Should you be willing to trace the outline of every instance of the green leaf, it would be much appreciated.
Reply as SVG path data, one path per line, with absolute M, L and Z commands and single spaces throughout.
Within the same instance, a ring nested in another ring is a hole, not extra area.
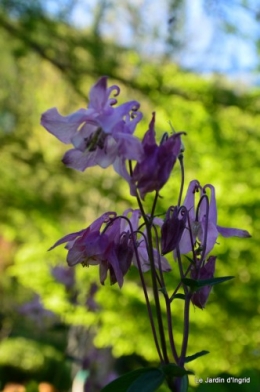
M 188 259 L 189 262 L 194 265 L 196 264 L 193 259 L 192 259 L 189 257 L 185 255 L 183 256 L 187 259 Z
M 129 387 L 136 381 L 139 377 L 148 372 L 154 371 L 158 371 L 158 368 L 141 368 L 126 374 L 113 381 L 104 387 L 101 391 L 102 392 L 127 392 Z
M 203 350 L 199 352 L 190 356 L 187 356 L 185 359 L 185 363 L 191 362 L 192 361 L 201 356 L 205 355 L 209 353 L 209 351 L 205 350 Z
M 170 298 L 173 299 L 177 298 L 185 300 L 186 299 L 185 295 L 181 293 L 178 293 L 174 295 Z
M 161 370 L 157 369 L 152 369 L 154 370 L 149 370 L 138 377 L 131 385 L 127 390 L 127 392 L 134 392 L 138 391 L 147 392 L 152 392 L 156 391 L 163 382 L 164 382 L 165 376 Z
M 193 374 L 193 372 L 187 370 L 181 367 L 176 365 L 177 364 L 169 363 L 171 364 L 161 365 L 160 368 L 165 375 L 168 376 L 177 377 L 181 377 L 188 374 Z
M 188 278 L 183 278 L 182 281 L 185 285 L 190 287 L 192 291 L 196 291 L 205 286 L 211 286 L 222 283 L 226 281 L 234 278 L 234 276 L 228 276 L 226 277 L 212 278 L 210 279 L 196 280 Z

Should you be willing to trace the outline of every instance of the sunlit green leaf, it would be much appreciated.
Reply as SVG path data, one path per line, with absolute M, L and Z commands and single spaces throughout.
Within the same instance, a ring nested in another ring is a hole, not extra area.
M 205 286 L 211 286 L 222 283 L 229 280 L 234 278 L 234 276 L 229 276 L 225 277 L 213 278 L 210 279 L 196 280 L 188 278 L 183 278 L 182 281 L 185 285 L 189 286 L 192 290 L 192 291 L 196 291 Z
M 190 356 L 187 356 L 185 359 L 185 363 L 191 362 L 192 361 L 199 357 L 200 357 L 209 353 L 209 351 L 205 350 L 203 350 L 199 352 Z

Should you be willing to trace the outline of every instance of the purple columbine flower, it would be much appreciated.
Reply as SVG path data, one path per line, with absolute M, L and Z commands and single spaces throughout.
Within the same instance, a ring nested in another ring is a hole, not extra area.
M 161 144 L 158 146 L 155 139 L 155 113 L 153 113 L 151 122 L 150 122 L 148 130 L 144 136 L 142 143 L 144 152 L 144 156 L 142 160 L 137 163 L 133 172 L 131 189 L 131 193 L 135 195 L 135 190 L 134 183 L 138 188 L 142 199 L 144 199 L 146 193 L 160 190 L 168 180 L 171 172 L 181 149 L 181 142 L 180 133 L 174 134 L 167 139 L 163 140 Z
M 75 271 L 72 269 L 70 269 L 61 265 L 57 265 L 57 266 L 51 268 L 51 273 L 52 275 L 58 282 L 63 284 L 67 289 L 71 289 L 75 283 Z
M 119 263 L 115 253 L 114 244 L 114 238 L 111 237 L 115 235 L 118 228 L 118 223 L 116 220 L 109 228 L 110 230 L 104 233 L 101 230 L 102 225 L 110 223 L 110 222 L 117 217 L 115 212 L 107 212 L 97 219 L 87 228 L 78 232 L 69 234 L 62 238 L 53 245 L 50 250 L 63 243 L 67 243 L 66 247 L 68 250 L 67 261 L 70 266 L 73 266 L 80 263 L 84 266 L 95 265 L 99 265 L 100 281 L 103 285 L 108 273 L 106 272 L 110 271 L 111 283 L 118 282 L 121 288 L 123 281 L 123 275 L 119 265 Z
M 35 294 L 34 298 L 30 301 L 23 304 L 23 305 L 19 306 L 18 310 L 22 315 L 27 316 L 33 321 L 37 323 L 39 326 L 43 326 L 43 320 L 46 319 L 51 319 L 55 320 L 56 316 L 53 312 L 46 309 L 45 308 L 43 304 L 39 295 Z
M 70 267 L 80 263 L 84 266 L 95 265 L 99 265 L 100 281 L 103 285 L 109 272 L 111 285 L 117 282 L 121 288 L 124 276 L 130 267 L 133 258 L 134 248 L 134 240 L 131 235 L 130 230 L 126 228 L 125 220 L 116 216 L 116 212 L 107 212 L 97 219 L 87 228 L 78 232 L 67 235 L 55 243 L 50 249 L 51 249 L 63 243 L 67 243 L 66 247 L 68 250 L 67 261 Z M 138 224 L 139 214 L 138 210 L 138 218 L 136 212 L 132 212 L 132 219 L 135 226 Z M 105 225 L 104 231 L 100 229 Z M 125 213 L 127 216 L 128 210 Z
M 217 225 L 217 210 L 215 192 L 214 186 L 207 184 L 203 188 L 197 180 L 194 180 L 190 182 L 186 196 L 183 205 L 187 209 L 191 228 L 191 233 L 187 224 L 186 227 L 181 238 L 179 245 L 180 254 L 185 254 L 191 251 L 197 242 L 201 247 L 205 247 L 205 255 L 207 255 L 213 248 L 216 242 L 218 235 L 220 234 L 225 237 L 230 237 L 234 236 L 241 237 L 250 237 L 249 231 L 233 228 L 228 228 Z M 207 199 L 206 190 L 209 188 L 211 192 L 209 203 L 207 205 Z M 197 206 L 195 204 L 195 194 L 199 191 L 200 197 Z
M 216 258 L 215 256 L 210 256 L 204 266 L 203 266 L 198 270 L 195 268 L 191 270 L 191 276 L 193 279 L 200 280 L 210 279 L 214 277 Z M 193 294 L 191 298 L 192 303 L 196 306 L 202 309 L 205 308 L 206 303 L 208 299 L 210 293 L 212 289 L 212 286 L 204 286 L 199 290 L 194 293 Z
M 142 119 L 142 114 L 138 111 L 140 104 L 136 101 L 130 101 L 114 108 L 113 106 L 118 102 L 115 98 L 108 98 L 114 89 L 116 97 L 119 94 L 120 90 L 117 84 L 107 88 L 107 77 L 101 77 L 95 85 L 91 88 L 89 96 L 90 100 L 87 109 L 81 109 L 74 113 L 68 116 L 61 116 L 55 107 L 42 114 L 41 123 L 45 129 L 55 136 L 62 142 L 66 144 L 72 143 L 74 148 L 66 152 L 63 158 L 63 163 L 67 166 L 83 172 L 88 167 L 98 165 L 105 168 L 112 164 L 117 172 L 126 176 L 126 170 L 123 163 L 127 159 L 139 161 L 143 158 L 143 149 L 140 141 L 133 135 L 136 125 Z
M 180 241 L 181 238 L 186 225 L 187 217 L 188 212 L 185 207 L 180 207 L 177 206 L 169 208 L 166 214 L 165 220 L 161 228 L 161 250 L 163 255 L 168 253 L 171 251 L 175 250 Z
M 115 212 L 108 212 L 102 215 L 84 230 L 66 235 L 55 243 L 50 250 L 61 244 L 66 243 L 65 249 L 68 249 L 67 261 L 69 266 L 73 266 L 80 263 L 84 266 L 95 265 L 99 265 L 100 281 L 103 285 L 109 272 L 111 284 L 118 283 L 121 288 L 123 284 L 123 278 L 128 271 L 132 263 L 138 268 L 138 264 L 134 248 L 135 246 L 139 256 L 141 269 L 144 272 L 150 269 L 150 263 L 145 242 L 142 237 L 139 241 L 137 237 L 138 224 L 140 217 L 140 210 L 127 209 L 121 217 L 117 216 Z M 166 259 L 155 249 L 153 249 L 156 268 L 161 268 L 163 272 L 171 269 Z M 130 211 L 132 216 L 128 218 L 132 226 L 132 231 L 130 230 L 129 223 L 122 217 L 127 217 Z

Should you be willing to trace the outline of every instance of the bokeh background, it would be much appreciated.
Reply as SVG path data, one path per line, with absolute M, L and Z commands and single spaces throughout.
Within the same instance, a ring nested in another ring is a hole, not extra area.
M 247 229 L 252 235 L 251 239 L 220 239 L 214 251 L 218 255 L 216 276 L 235 275 L 234 280 L 214 288 L 205 311 L 191 308 L 191 330 L 188 355 L 206 349 L 211 353 L 190 363 L 189 369 L 198 377 L 250 377 L 250 384 L 210 384 L 210 391 L 258 391 L 260 386 L 260 299 L 259 282 L 260 178 L 259 174 L 260 152 L 260 100 L 259 73 L 260 1 L 185 0 L 83 1 L 0 0 L 0 7 L 0 308 L 0 390 L 11 390 L 10 383 L 17 384 L 16 391 L 82 391 L 84 380 L 88 382 L 87 391 L 98 392 L 103 385 L 118 374 L 157 362 L 156 353 L 152 345 L 146 310 L 136 270 L 130 271 L 121 290 L 116 286 L 100 286 L 97 268 L 67 268 L 66 253 L 61 246 L 51 252 L 46 251 L 54 242 L 65 234 L 82 229 L 107 210 L 115 210 L 120 213 L 135 203 L 123 181 L 110 169 L 91 168 L 82 174 L 62 166 L 61 159 L 67 148 L 39 125 L 41 113 L 54 106 L 64 115 L 86 106 L 89 88 L 101 75 L 107 75 L 111 84 L 119 84 L 121 88 L 120 102 L 133 99 L 140 101 L 144 119 L 138 129 L 139 137 L 146 131 L 152 112 L 156 110 L 158 139 L 166 131 L 170 131 L 169 120 L 177 131 L 186 131 L 185 144 L 186 190 L 190 180 L 197 178 L 202 184 L 211 183 L 216 187 L 218 206 L 218 221 L 220 225 Z M 162 211 L 177 201 L 179 171 L 178 167 L 163 192 L 160 207 Z M 175 318 L 177 341 L 181 342 L 181 325 L 180 310 L 177 304 Z M 190 391 L 207 391 L 208 385 L 197 385 L 192 375 Z M 152 199 L 147 197 L 147 207 Z

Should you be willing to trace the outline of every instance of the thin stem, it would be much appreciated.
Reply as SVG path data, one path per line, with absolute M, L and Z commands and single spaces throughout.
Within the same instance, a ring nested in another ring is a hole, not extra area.
M 178 206 L 182 205 L 181 204 L 181 201 L 183 192 L 184 182 L 184 169 L 183 158 L 183 154 L 181 153 L 178 158 L 180 163 L 181 171 L 181 183 L 179 195 L 178 202 Z
M 189 314 L 191 295 L 192 295 L 188 287 L 184 284 L 183 285 L 183 286 L 185 294 L 184 315 L 183 337 L 182 343 L 181 354 L 178 362 L 179 366 L 183 366 L 184 364 L 186 354 L 187 350 L 188 341 L 189 333 Z M 181 279 L 183 279 L 184 275 L 181 261 L 181 257 L 180 252 L 178 247 L 177 249 L 177 255 L 178 263 Z
M 156 276 L 155 264 L 153 254 L 153 247 L 150 222 L 146 222 L 147 234 L 148 245 L 148 249 L 147 249 L 150 261 L 151 268 L 152 284 L 154 298 L 155 302 L 157 319 L 159 332 L 161 340 L 161 345 L 164 359 L 165 363 L 169 363 L 167 352 L 165 336 L 163 324 L 161 308 L 157 283 Z
M 184 282 L 180 281 L 173 293 L 170 298 L 170 302 L 172 302 L 176 293 L 177 293 L 179 289 L 183 284 L 183 283 Z M 185 278 L 190 270 L 191 268 L 191 264 L 190 264 L 184 274 L 183 273 L 183 278 Z
M 166 310 L 167 314 L 168 330 L 169 340 L 171 348 L 172 354 L 176 363 L 178 363 L 178 356 L 175 345 L 174 338 L 172 321 L 171 306 L 171 301 L 168 296 L 169 295 L 165 295 Z
M 167 353 L 165 337 L 162 319 L 161 307 L 160 306 L 159 293 L 157 283 L 157 276 L 155 266 L 153 251 L 153 247 L 151 231 L 151 219 L 148 218 L 143 207 L 143 206 L 138 192 L 136 188 L 136 197 L 139 207 L 142 216 L 144 220 L 147 232 L 147 236 L 148 244 L 147 250 L 150 262 L 151 267 L 152 285 L 154 298 L 155 302 L 156 314 L 158 325 L 159 334 L 160 334 L 161 345 L 163 356 L 163 361 L 160 355 L 160 359 L 162 362 L 169 363 Z M 132 176 L 133 171 L 132 170 L 132 163 L 133 162 L 129 161 L 129 165 L 130 175 Z M 157 194 L 154 201 L 154 209 L 155 207 L 158 196 Z
M 164 362 L 163 358 L 159 344 L 157 336 L 157 334 L 153 318 L 152 310 L 151 309 L 151 305 L 149 299 L 143 274 L 139 257 L 138 251 L 135 246 L 134 248 L 135 250 L 135 254 L 138 266 L 139 273 L 145 298 L 151 327 L 153 335 L 156 348 L 161 362 Z M 140 234 L 144 235 L 143 233 Z
M 183 367 L 184 363 L 186 355 L 188 343 L 189 333 L 189 314 L 190 306 L 191 294 L 189 291 L 186 295 L 184 309 L 184 324 L 183 337 L 181 353 L 179 361 L 179 365 Z
M 159 195 L 158 191 L 156 191 L 156 192 L 153 203 L 151 214 L 151 223 L 153 219 L 156 206 Z
M 136 232 L 133 229 L 131 221 L 125 216 L 117 216 L 108 223 L 103 232 L 105 232 L 110 225 L 112 225 L 113 222 L 118 219 L 123 219 L 127 221 L 130 229 L 132 239 L 134 246 L 134 251 L 138 266 L 139 273 L 143 291 L 144 293 L 149 318 L 153 336 L 156 348 L 161 362 L 163 363 L 164 361 L 159 344 L 156 330 L 153 318 L 153 315 L 149 298 L 141 266 L 141 264 L 137 247 L 135 241 L 136 236 Z M 144 237 L 146 244 L 147 240 L 143 232 L 137 231 L 140 234 Z
M 159 243 L 159 238 L 156 226 L 153 223 L 153 227 L 155 234 L 156 247 L 158 258 L 159 271 L 160 275 L 159 283 L 161 287 L 161 288 L 165 288 L 165 283 L 162 269 L 161 260 L 161 255 Z

